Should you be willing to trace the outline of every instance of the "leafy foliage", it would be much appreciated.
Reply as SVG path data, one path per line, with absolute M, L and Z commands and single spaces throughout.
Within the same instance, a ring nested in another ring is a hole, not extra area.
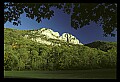
M 4 70 L 62 70 L 75 69 L 73 70 L 80 69 L 86 69 L 105 68 L 114 68 L 116 67 L 117 55 L 117 49 L 114 45 L 117 43 L 113 43 L 105 42 L 102 46 L 102 48 L 97 45 L 101 45 L 102 44 L 97 43 L 91 45 L 96 47 L 99 49 L 93 48 L 91 48 L 87 46 L 74 44 L 64 43 L 60 42 L 61 46 L 57 45 L 47 45 L 38 43 L 33 41 L 29 39 L 23 38 L 24 34 L 25 34 L 28 32 L 26 31 L 12 29 L 4 28 L 5 33 L 3 34 L 5 35 L 4 38 Z M 112 48 L 107 50 L 107 52 L 106 52 L 103 50 L 102 50 L 104 46 L 108 45 L 109 46 L 110 44 L 114 46 Z
M 109 50 L 113 48 L 116 48 L 117 47 L 117 43 L 115 42 L 106 42 L 100 41 L 96 41 L 88 44 L 86 44 L 84 45 L 92 48 L 96 48 L 106 52 Z
M 117 30 L 117 3 L 31 3 L 33 4 L 27 3 L 19 3 L 8 2 L 4 3 L 4 23 L 6 23 L 8 21 L 13 23 L 13 25 L 17 25 L 21 24 L 20 18 L 19 20 L 21 14 L 26 13 L 26 17 L 30 18 L 31 19 L 35 19 L 39 24 L 42 20 L 43 19 L 50 19 L 53 15 L 54 17 L 54 10 L 50 9 L 53 7 L 57 8 L 58 9 L 62 9 L 64 13 L 72 15 L 71 16 L 71 26 L 76 29 L 79 28 L 84 27 L 82 26 L 88 25 L 91 23 L 89 22 L 94 22 L 100 25 L 102 25 L 103 30 L 104 34 L 104 36 L 111 35 L 111 36 L 115 36 L 115 34 L 111 32 L 114 32 L 112 31 Z

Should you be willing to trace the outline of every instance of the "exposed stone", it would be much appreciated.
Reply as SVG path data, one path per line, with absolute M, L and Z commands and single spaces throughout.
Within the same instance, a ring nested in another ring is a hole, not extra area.
M 79 40 L 77 39 L 75 39 L 77 38 L 68 33 L 63 33 L 61 37 L 60 36 L 60 40 L 64 40 L 66 42 L 75 44 L 79 44 Z
M 54 31 L 50 29 L 43 28 L 38 32 L 42 34 L 42 35 L 46 35 L 47 38 L 58 39 L 60 35 L 59 34 L 58 32 L 54 32 Z
M 70 43 L 83 45 L 84 44 L 80 43 L 78 39 L 74 36 L 68 33 L 63 33 L 61 37 L 60 34 L 58 32 L 54 32 L 53 30 L 46 28 L 42 28 L 39 30 L 30 32 L 33 33 L 31 34 L 37 37 L 35 38 L 31 38 L 31 40 L 36 41 L 40 43 L 46 44 L 49 45 L 54 45 L 52 44 L 56 45 L 60 45 L 61 44 L 56 44 L 49 41 L 48 40 L 49 38 L 54 39 L 55 39 L 66 42 Z M 25 35 L 25 38 L 28 38 L 29 35 Z M 45 39 L 41 38 L 44 37 L 45 38 L 47 39 Z M 41 36 L 42 34 L 42 37 Z

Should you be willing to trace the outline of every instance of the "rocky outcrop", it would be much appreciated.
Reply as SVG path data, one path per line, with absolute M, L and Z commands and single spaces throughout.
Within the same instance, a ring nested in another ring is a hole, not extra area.
M 49 45 L 53 44 L 55 44 L 47 39 L 52 39 L 66 42 L 68 43 L 77 44 L 83 45 L 84 44 L 80 43 L 78 39 L 74 36 L 68 33 L 63 33 L 61 37 L 60 34 L 58 32 L 54 32 L 53 30 L 46 28 L 42 28 L 36 31 L 35 29 L 35 31 L 31 31 L 31 35 L 35 35 L 34 36 L 34 38 L 31 38 L 31 40 L 41 43 Z M 25 38 L 28 38 L 30 35 L 25 35 Z M 56 43 L 56 45 L 57 45 L 57 44 Z M 59 45 L 60 45 L 60 44 L 59 43 Z
M 61 37 L 60 36 L 60 40 L 64 40 L 66 42 L 76 44 L 80 44 L 78 39 L 76 39 L 76 37 L 68 33 L 63 33 Z
M 54 32 L 54 31 L 50 29 L 43 28 L 39 31 L 43 36 L 44 34 L 47 38 L 58 39 L 60 36 L 58 32 Z

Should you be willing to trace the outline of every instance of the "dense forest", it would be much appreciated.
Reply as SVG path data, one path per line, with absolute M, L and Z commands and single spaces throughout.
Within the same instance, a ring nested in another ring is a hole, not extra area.
M 61 45 L 47 45 L 38 43 L 33 41 L 29 39 L 24 38 L 24 35 L 29 34 L 30 30 L 19 30 L 7 28 L 4 28 L 4 70 L 67 70 L 88 69 L 92 69 L 111 68 L 116 68 L 117 58 L 117 42 L 106 42 L 98 41 L 83 45 L 74 44 L 70 44 L 66 42 L 62 42 L 58 41 Z

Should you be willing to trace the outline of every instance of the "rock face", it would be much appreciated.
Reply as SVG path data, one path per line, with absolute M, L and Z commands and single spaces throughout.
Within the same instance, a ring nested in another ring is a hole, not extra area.
M 42 28 L 40 31 L 41 34 L 46 36 L 47 38 L 58 39 L 60 35 L 59 34 L 58 32 L 54 32 L 54 31 L 50 29 Z
M 31 31 L 31 35 L 34 35 L 35 36 L 30 39 L 32 40 L 43 44 L 52 45 L 50 44 L 54 45 L 52 44 L 59 45 L 61 44 L 55 44 L 57 43 L 54 41 L 55 42 L 54 44 L 51 40 L 50 42 L 50 39 L 55 40 L 56 40 L 58 41 L 56 42 L 60 41 L 74 44 L 78 44 L 82 45 L 84 44 L 80 43 L 78 39 L 74 36 L 68 33 L 63 33 L 61 37 L 60 34 L 58 32 L 54 32 L 53 30 L 46 28 L 42 28 L 36 31 Z M 25 38 L 28 38 L 30 35 L 25 35 Z
M 79 40 L 77 39 L 75 39 L 77 38 L 68 33 L 63 33 L 61 37 L 60 36 L 60 40 L 64 40 L 66 42 L 75 44 L 79 44 Z

